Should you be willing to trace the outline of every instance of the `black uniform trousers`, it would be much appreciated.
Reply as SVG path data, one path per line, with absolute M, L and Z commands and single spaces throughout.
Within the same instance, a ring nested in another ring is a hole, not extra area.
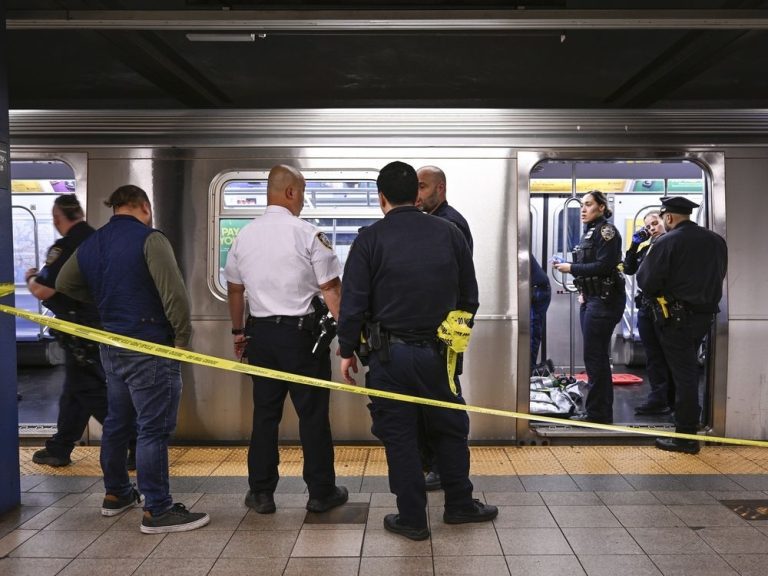
M 422 411 L 418 410 L 418 443 L 423 472 L 433 472 L 439 475 L 439 467 L 436 460 L 436 451 L 430 440 L 429 433 L 427 426 L 427 421 Z M 457 389 L 461 389 L 457 378 L 463 373 L 463 354 L 457 354 L 455 373 Z
M 304 458 L 303 477 L 308 487 L 309 497 L 322 499 L 332 494 L 335 488 L 334 454 L 329 417 L 330 390 L 253 375 L 253 425 L 248 457 L 249 487 L 255 493 L 274 493 L 279 479 L 278 433 L 286 395 L 289 394 L 299 419 L 299 432 Z M 329 380 L 331 376 L 329 352 L 321 359 L 315 358 L 311 352 L 314 342 L 313 334 L 294 325 L 256 322 L 248 330 L 247 356 L 250 364 L 301 375 Z
M 469 419 L 466 412 L 420 405 L 374 397 L 368 406 L 372 417 L 372 432 L 384 445 L 388 464 L 390 489 L 396 496 L 401 523 L 418 528 L 427 528 L 425 479 L 422 470 L 417 440 L 418 412 L 422 412 L 429 441 L 434 448 L 444 490 L 446 511 L 471 506 L 473 486 L 469 479 L 469 451 L 468 447 Z M 465 404 L 461 395 L 455 396 L 449 387 L 445 356 L 441 353 L 437 340 L 415 344 L 391 343 L 389 362 L 382 362 L 376 352 L 370 355 L 368 384 L 369 388 Z
M 674 409 L 675 401 L 675 393 L 674 382 L 665 357 L 663 348 L 657 335 L 653 319 L 645 307 L 639 307 L 637 313 L 637 326 L 646 357 L 646 370 L 650 386 L 650 391 L 646 401 L 649 406 L 666 408 L 667 407 Z
M 59 412 L 57 420 L 57 433 L 46 441 L 46 450 L 53 455 L 64 458 L 69 457 L 74 448 L 75 443 L 81 438 L 91 416 L 103 425 L 107 412 L 107 391 L 106 378 L 100 359 L 98 345 L 82 347 L 76 357 L 69 347 L 65 346 L 65 377 L 62 391 L 59 401 Z
M 656 326 L 656 332 L 674 381 L 676 390 L 675 407 L 675 416 L 676 430 L 682 433 L 695 434 L 698 429 L 701 410 L 699 400 L 699 389 L 700 369 L 698 361 L 698 350 L 704 338 L 709 332 L 713 319 L 713 313 L 694 313 L 679 322 L 672 321 L 662 326 Z
M 583 338 L 584 363 L 590 386 L 586 402 L 587 417 L 594 422 L 613 423 L 613 390 L 610 360 L 610 347 L 612 334 L 623 313 L 625 298 L 623 294 L 604 300 L 597 296 L 587 297 L 580 309 L 580 320 Z

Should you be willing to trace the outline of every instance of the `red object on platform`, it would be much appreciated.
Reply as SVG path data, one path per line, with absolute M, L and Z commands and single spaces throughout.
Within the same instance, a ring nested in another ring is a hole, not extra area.
M 642 378 L 638 376 L 630 374 L 616 373 L 612 373 L 612 381 L 613 385 L 622 385 L 639 384 L 643 382 Z M 586 373 L 580 373 L 575 375 L 575 379 L 586 381 L 588 380 Z

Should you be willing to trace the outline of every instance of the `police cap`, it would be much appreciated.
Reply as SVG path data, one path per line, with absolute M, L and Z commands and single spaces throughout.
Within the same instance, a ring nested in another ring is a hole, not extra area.
M 662 207 L 659 212 L 661 214 L 669 213 L 685 215 L 690 215 L 695 207 L 696 209 L 699 205 L 684 197 L 678 196 L 673 197 L 665 197 L 661 198 Z

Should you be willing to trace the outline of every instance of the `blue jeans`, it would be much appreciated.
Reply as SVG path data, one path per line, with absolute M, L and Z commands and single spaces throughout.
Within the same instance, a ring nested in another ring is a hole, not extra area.
M 108 400 L 108 412 L 103 426 L 102 443 L 100 460 L 104 478 L 105 489 L 108 494 L 124 496 L 130 493 L 131 485 L 126 466 L 128 445 L 134 429 L 138 432 L 136 451 L 138 487 L 146 499 L 144 509 L 155 515 L 167 511 L 173 504 L 169 489 L 168 446 L 169 439 L 175 428 L 182 386 L 180 365 L 178 361 L 162 358 L 107 345 L 101 345 L 102 362 L 107 378 Z

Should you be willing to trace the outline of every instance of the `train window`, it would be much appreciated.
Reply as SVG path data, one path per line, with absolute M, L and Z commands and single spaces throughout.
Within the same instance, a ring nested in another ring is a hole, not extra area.
M 371 224 L 382 217 L 378 199 L 378 191 L 376 183 L 377 171 L 313 171 L 303 170 L 306 179 L 305 204 L 300 217 L 311 222 L 327 235 L 343 265 L 350 247 L 360 228 Z M 243 227 L 263 213 L 267 205 L 266 187 L 268 172 L 230 172 L 219 175 L 211 185 L 215 225 L 210 235 L 211 247 L 210 283 L 213 293 L 222 298 L 226 295 L 226 281 L 222 275 L 231 245 Z
M 40 268 L 44 265 L 48 249 L 59 236 L 54 226 L 51 212 L 55 198 L 61 194 L 76 193 L 76 182 L 73 168 L 67 163 L 60 161 L 43 160 L 45 161 L 12 161 L 10 170 L 11 176 L 14 273 L 14 281 L 16 288 L 16 305 L 20 308 L 35 312 L 42 312 L 39 301 L 30 294 L 24 281 L 25 271 L 32 267 Z M 17 339 L 22 341 L 39 339 L 45 329 L 35 323 L 17 318 Z

